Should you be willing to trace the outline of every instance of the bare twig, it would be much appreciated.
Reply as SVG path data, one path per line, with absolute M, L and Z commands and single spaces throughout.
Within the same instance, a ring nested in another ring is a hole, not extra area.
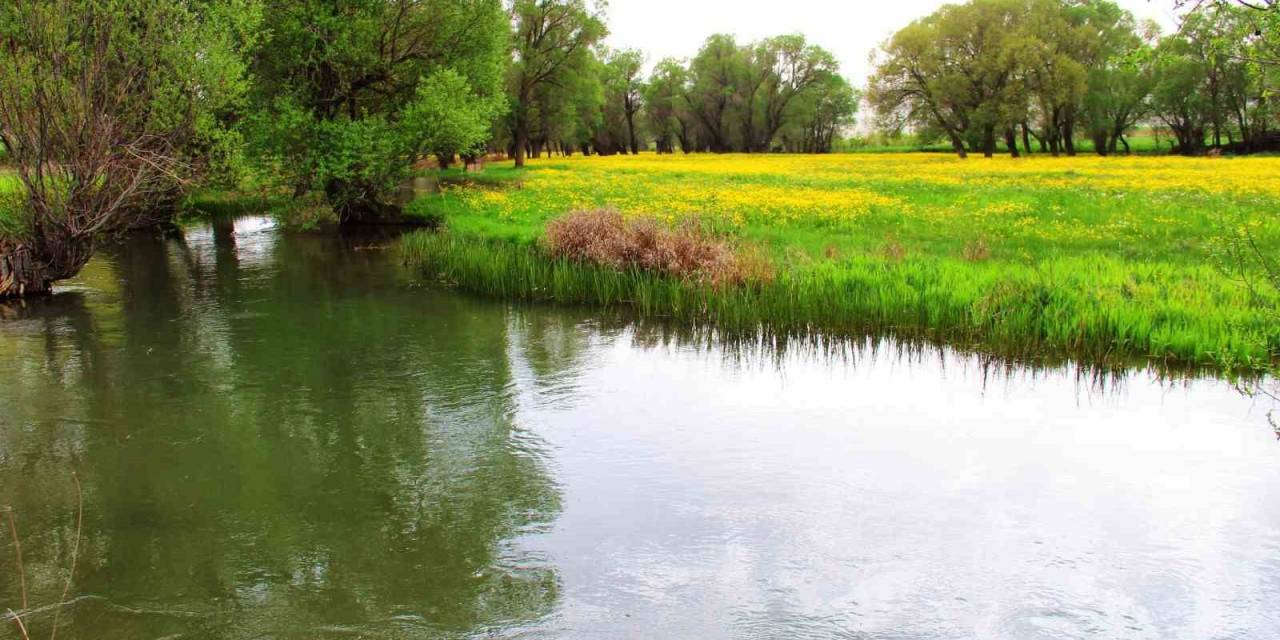
M 24 612 L 28 607 L 28 598 L 20 541 L 16 527 L 12 506 L 5 506 L 4 510 L 7 515 L 15 550 L 17 573 L 20 581 L 21 607 Z M 10 608 L 8 611 L 11 618 L 15 623 L 23 640 L 29 640 L 29 633 L 20 615 Z
M 71 587 L 78 558 L 78 552 L 81 540 L 83 517 L 83 502 L 82 487 L 77 474 L 73 471 L 72 476 L 76 486 L 77 504 L 77 518 L 76 535 L 71 557 L 69 571 L 58 605 L 54 612 L 50 640 L 55 640 L 61 610 L 66 602 Z
M 16 527 L 15 517 L 11 506 L 5 506 L 4 509 L 7 515 L 15 550 L 16 560 L 16 567 L 20 582 L 21 604 L 22 611 L 28 609 L 28 599 L 20 540 Z
M 15 622 L 19 629 L 20 634 L 23 640 L 30 640 L 29 634 L 20 616 L 10 608 L 8 612 L 10 616 Z

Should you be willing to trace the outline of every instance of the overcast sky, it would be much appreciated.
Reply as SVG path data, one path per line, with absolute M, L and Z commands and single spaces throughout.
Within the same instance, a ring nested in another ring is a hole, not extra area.
M 607 42 L 610 46 L 636 48 L 646 53 L 650 65 L 665 57 L 687 58 L 693 56 L 707 36 L 719 32 L 733 33 L 741 42 L 786 33 L 801 33 L 839 58 L 843 75 L 856 86 L 863 86 L 870 70 L 868 54 L 898 29 L 947 3 L 943 0 L 767 0 L 608 0 L 608 23 L 611 34 Z M 1169 31 L 1174 23 L 1173 0 L 1116 0 L 1140 18 L 1153 18 Z

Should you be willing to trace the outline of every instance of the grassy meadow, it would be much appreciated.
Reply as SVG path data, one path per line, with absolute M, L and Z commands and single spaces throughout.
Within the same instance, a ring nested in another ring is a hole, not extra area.
M 1202 159 L 1170 157 L 957 158 L 933 154 L 753 155 L 650 155 L 543 159 L 522 172 L 494 166 L 475 182 L 461 180 L 412 203 L 411 211 L 442 218 L 446 233 L 421 232 L 405 241 L 406 257 L 466 288 L 505 296 L 554 301 L 632 305 L 647 313 L 714 322 L 723 329 L 846 332 L 876 331 L 973 344 L 1027 356 L 1049 352 L 1096 360 L 1152 359 L 1171 365 L 1205 365 L 1226 370 L 1273 369 L 1280 346 L 1276 292 L 1260 288 L 1255 294 L 1223 270 L 1217 257 L 1225 230 L 1246 228 L 1267 252 L 1280 247 L 1280 158 Z M 690 216 L 743 250 L 763 255 L 775 277 L 752 285 L 716 288 L 650 273 L 630 273 L 546 258 L 538 242 L 548 221 L 570 211 L 611 207 L 629 216 L 653 216 L 672 224 Z

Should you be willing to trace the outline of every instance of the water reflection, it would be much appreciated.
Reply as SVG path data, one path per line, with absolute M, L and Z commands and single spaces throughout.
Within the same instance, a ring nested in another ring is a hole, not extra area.
M 429 286 L 396 264 L 391 236 L 282 234 L 261 218 L 197 227 L 178 237 L 138 237 L 95 260 L 66 294 L 7 308 L 0 325 L 0 499 L 17 513 L 36 637 L 47 633 L 75 546 L 75 473 L 84 486 L 85 528 L 61 638 L 275 638 L 496 636 L 639 637 L 1264 637 L 1280 626 L 1271 604 L 1280 594 L 1280 453 L 1266 419 L 1271 399 L 1246 397 L 1219 380 L 1164 378 L 1154 371 L 1032 366 L 886 339 L 832 342 L 807 335 L 727 340 L 714 332 L 609 314 L 482 301 Z M 10 544 L 0 556 L 0 609 L 21 601 Z
M 449 295 L 422 306 L 421 296 L 387 295 L 399 276 L 384 255 L 337 245 L 368 240 L 310 237 L 281 242 L 273 231 L 250 227 L 180 238 L 141 237 L 112 252 L 84 277 L 96 294 L 74 293 L 32 303 L 0 333 L 5 360 L 16 368 L 0 392 L 0 493 L 19 515 L 32 603 L 56 602 L 74 538 L 73 470 L 85 487 L 86 521 L 74 593 L 93 595 L 68 610 L 60 637 L 100 637 L 105 627 L 118 637 L 195 633 L 220 637 L 309 636 L 331 632 L 391 634 L 473 630 L 534 620 L 548 611 L 557 597 L 556 573 L 544 559 L 518 551 L 510 541 L 551 521 L 560 506 L 538 439 L 515 425 L 505 319 Z M 17 586 L 6 566 L 0 602 L 18 603 Z M 41 611 L 28 624 L 46 630 L 52 620 Z

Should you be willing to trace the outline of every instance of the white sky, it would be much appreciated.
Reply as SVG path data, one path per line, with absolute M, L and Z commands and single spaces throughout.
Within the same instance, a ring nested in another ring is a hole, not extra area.
M 779 34 L 798 33 L 835 54 L 840 62 L 842 74 L 855 86 L 863 87 L 870 70 L 868 54 L 896 31 L 914 19 L 927 15 L 947 2 L 943 0 L 861 0 L 857 1 L 805 0 L 609 0 L 607 13 L 610 35 L 607 42 L 610 46 L 636 48 L 646 53 L 650 65 L 665 57 L 687 58 L 693 56 L 707 36 L 721 32 L 732 33 L 742 42 Z M 1134 13 L 1135 17 L 1156 19 L 1168 32 L 1175 23 L 1174 0 L 1117 0 L 1118 4 Z

